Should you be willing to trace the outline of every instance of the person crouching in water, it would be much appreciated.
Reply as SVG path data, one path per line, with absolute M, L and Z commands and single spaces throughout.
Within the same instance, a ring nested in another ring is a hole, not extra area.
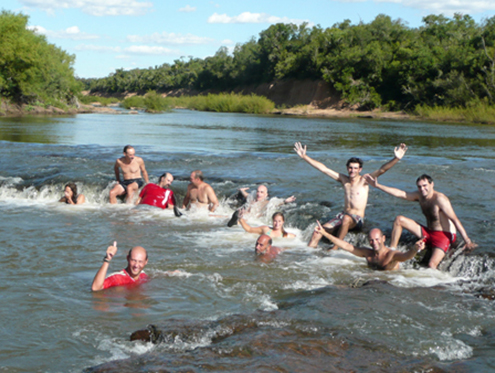
M 79 204 L 83 204 L 85 201 L 85 196 L 82 194 L 78 194 L 77 191 L 77 187 L 75 183 L 71 182 L 65 185 L 64 193 L 64 197 L 63 197 L 58 201 L 61 202 L 65 202 L 66 204 L 70 204 L 74 205 Z

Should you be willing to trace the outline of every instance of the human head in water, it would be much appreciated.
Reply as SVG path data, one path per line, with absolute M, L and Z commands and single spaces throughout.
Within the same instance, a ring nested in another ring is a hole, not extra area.
M 167 172 L 167 173 L 162 174 L 159 178 L 159 183 L 157 184 L 161 187 L 166 189 L 169 188 L 172 183 L 174 179 L 173 175 L 172 174 Z

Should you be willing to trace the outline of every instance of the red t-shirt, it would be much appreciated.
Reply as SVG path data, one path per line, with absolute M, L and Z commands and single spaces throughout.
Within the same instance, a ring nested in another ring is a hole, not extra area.
M 175 205 L 175 198 L 172 190 L 163 188 L 155 184 L 149 183 L 141 190 L 139 197 L 141 197 L 140 204 L 145 204 L 157 207 L 164 209 L 168 207 L 168 204 Z
M 134 280 L 128 273 L 124 268 L 123 270 L 111 274 L 104 279 L 103 289 L 105 289 L 116 286 L 120 286 L 140 283 L 148 281 L 148 276 L 143 272 L 141 272 L 137 280 Z

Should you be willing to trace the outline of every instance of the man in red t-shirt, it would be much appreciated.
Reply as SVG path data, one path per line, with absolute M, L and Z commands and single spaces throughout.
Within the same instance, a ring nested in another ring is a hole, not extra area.
M 143 271 L 148 261 L 148 256 L 146 251 L 143 247 L 137 246 L 131 249 L 128 254 L 127 257 L 128 266 L 121 271 L 113 273 L 106 277 L 110 262 L 117 252 L 117 242 L 115 241 L 113 245 L 108 247 L 101 267 L 95 276 L 92 285 L 92 291 L 97 291 L 109 288 L 109 287 L 135 284 L 147 281 L 148 277 Z
M 169 189 L 170 186 L 174 179 L 172 174 L 166 173 L 161 175 L 159 179 L 159 185 L 150 183 L 145 186 L 140 193 L 138 200 L 136 201 L 136 205 L 141 204 L 145 204 L 157 207 L 164 209 L 173 209 L 176 204 L 174 195 L 172 190 Z

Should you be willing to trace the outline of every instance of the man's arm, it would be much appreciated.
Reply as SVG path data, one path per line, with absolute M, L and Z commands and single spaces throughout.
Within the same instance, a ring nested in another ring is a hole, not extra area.
M 384 164 L 377 170 L 371 173 L 370 175 L 376 178 L 383 174 L 395 165 L 404 156 L 407 150 L 407 146 L 403 143 L 402 143 L 397 147 L 395 147 L 394 152 L 394 158 L 388 162 Z
M 214 212 L 219 205 L 219 202 L 215 193 L 212 187 L 210 186 L 208 186 L 208 187 L 206 190 L 209 203 L 209 210 L 210 212 Z
M 250 194 L 246 191 L 250 189 L 247 187 L 243 187 L 245 188 L 239 188 L 238 190 L 240 191 L 244 198 L 247 198 L 249 195 Z
M 113 257 L 117 252 L 117 243 L 115 240 L 113 246 L 109 246 L 107 249 L 103 264 L 102 265 L 95 276 L 92 285 L 92 291 L 98 291 L 103 289 L 103 286 L 109 266 L 109 264 Z
M 320 222 L 318 220 L 314 231 L 321 234 L 337 246 L 344 250 L 349 252 L 356 256 L 361 257 L 366 257 L 370 249 L 362 248 L 358 248 L 330 234 L 322 227 Z
M 118 159 L 115 163 L 114 168 L 115 175 L 117 182 L 121 183 L 120 182 L 120 164 L 119 166 Z
M 303 147 L 301 143 L 296 141 L 294 149 L 299 156 L 313 167 L 337 181 L 341 181 L 340 178 L 340 174 L 332 170 L 327 167 L 322 163 L 315 160 L 309 157 L 306 153 L 306 146 Z
M 135 203 L 135 205 L 139 205 L 140 202 L 142 198 L 140 197 L 139 196 Z
M 190 200 L 190 193 L 191 185 L 189 185 L 187 189 L 187 192 L 184 198 L 182 207 L 183 209 L 188 207 Z
M 144 180 L 147 185 L 149 183 L 149 179 L 148 174 L 145 167 L 144 161 L 141 158 L 140 161 L 140 169 Z
M 365 174 L 364 177 L 366 181 L 370 185 L 391 195 L 395 197 L 404 199 L 410 201 L 415 201 L 419 200 L 419 192 L 406 192 L 396 188 L 386 186 L 378 183 L 378 179 L 373 177 L 369 174 Z
M 456 228 L 463 238 L 466 244 L 466 250 L 471 251 L 477 247 L 478 245 L 470 240 L 462 224 L 456 215 L 451 204 L 449 199 L 443 194 L 438 194 L 437 202 L 440 208 L 445 214 L 449 220 L 453 222 Z
M 416 242 L 414 247 L 409 250 L 405 252 L 402 252 L 393 250 L 393 258 L 392 260 L 400 262 L 404 262 L 413 258 L 414 258 L 417 253 L 425 248 L 425 243 L 423 238 Z

